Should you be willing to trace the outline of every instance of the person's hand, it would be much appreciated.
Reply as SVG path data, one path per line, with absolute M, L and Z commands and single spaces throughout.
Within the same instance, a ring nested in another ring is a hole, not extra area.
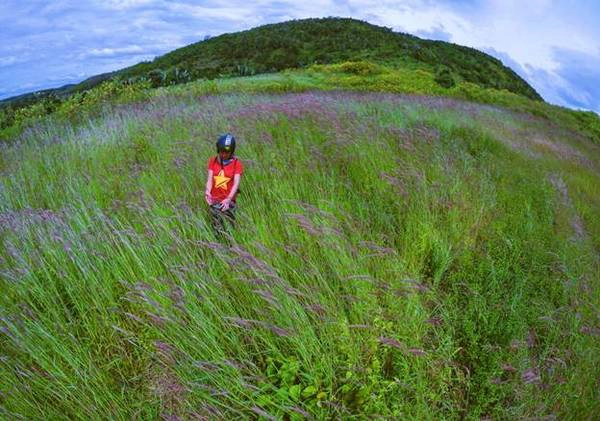
M 222 204 L 221 211 L 225 211 L 229 209 L 231 201 L 231 199 L 230 198 L 226 198 L 220 203 Z
M 206 191 L 205 194 L 205 199 L 207 203 L 209 206 L 212 205 L 213 199 L 212 201 L 212 197 L 210 193 L 211 192 Z

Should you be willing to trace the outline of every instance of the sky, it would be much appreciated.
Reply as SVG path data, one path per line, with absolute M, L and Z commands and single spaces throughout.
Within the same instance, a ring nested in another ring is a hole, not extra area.
M 600 1 L 596 0 L 396 0 L 313 0 L 305 3 L 295 0 L 258 1 L 238 0 L 221 1 L 165 0 L 0 0 L 0 99 L 28 92 L 75 83 L 94 75 L 126 67 L 211 36 L 248 29 L 265 24 L 312 17 L 351 17 L 424 38 L 441 40 L 476 48 L 494 56 L 513 69 L 534 87 L 547 102 L 573 108 L 600 111 Z

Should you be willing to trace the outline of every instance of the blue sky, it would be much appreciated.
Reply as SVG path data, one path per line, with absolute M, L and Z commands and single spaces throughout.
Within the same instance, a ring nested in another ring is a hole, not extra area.
M 226 2 L 211 1 L 123 0 L 1 0 L 0 8 L 0 98 L 80 81 L 93 75 L 122 68 L 211 36 L 248 29 L 259 25 L 309 17 L 352 17 L 425 38 L 438 39 L 476 48 L 495 56 L 522 76 L 549 102 L 575 108 L 590 109 L 600 113 L 600 24 L 600 1 L 592 0 L 567 1 L 563 0 L 448 0 L 442 1 L 420 0 L 391 1 L 383 0 L 317 0 L 301 2 L 295 0 L 255 1 L 230 0 Z

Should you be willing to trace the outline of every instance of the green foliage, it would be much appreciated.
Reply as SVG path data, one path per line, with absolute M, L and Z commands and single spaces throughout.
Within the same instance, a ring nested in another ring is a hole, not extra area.
M 103 83 L 90 90 L 76 93 L 63 100 L 52 96 L 43 99 L 32 105 L 14 110 L 4 108 L 0 116 L 0 137 L 8 140 L 15 137 L 27 126 L 48 118 L 61 119 L 67 119 L 74 123 L 83 121 L 91 117 L 99 114 L 104 106 L 112 106 L 141 100 L 147 97 L 147 92 L 150 87 L 149 81 L 123 82 L 115 79 Z
M 391 70 L 367 61 L 349 61 L 331 65 L 311 65 L 308 72 L 338 73 L 346 73 L 361 76 L 369 76 L 384 73 L 389 73 Z
M 444 66 L 437 66 L 435 73 L 435 81 L 441 86 L 445 88 L 452 88 L 456 83 L 456 79 L 452 72 L 448 67 Z

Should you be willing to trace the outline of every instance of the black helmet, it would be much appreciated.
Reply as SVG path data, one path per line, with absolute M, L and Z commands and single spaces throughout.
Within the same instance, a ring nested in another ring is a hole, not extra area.
M 236 145 L 235 139 L 233 135 L 229 133 L 219 136 L 218 140 L 216 144 L 217 149 L 217 153 L 224 151 L 234 153 Z

